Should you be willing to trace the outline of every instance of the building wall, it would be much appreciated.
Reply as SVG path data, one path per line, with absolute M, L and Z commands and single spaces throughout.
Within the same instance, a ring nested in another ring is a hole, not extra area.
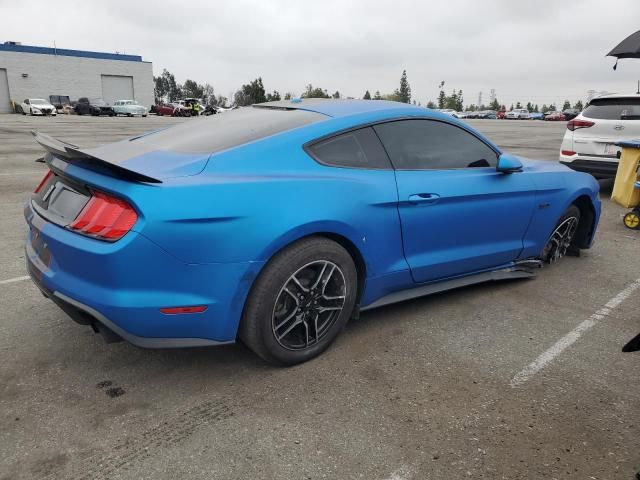
M 102 75 L 124 75 L 133 77 L 135 100 L 148 107 L 154 103 L 152 63 L 148 62 L 90 58 L 7 51 L 0 51 L 0 69 L 7 69 L 10 99 L 19 103 L 26 98 L 41 98 L 48 99 L 49 95 L 69 95 L 72 100 L 76 100 L 80 97 L 102 97 Z M 22 78 L 25 73 L 29 76 Z

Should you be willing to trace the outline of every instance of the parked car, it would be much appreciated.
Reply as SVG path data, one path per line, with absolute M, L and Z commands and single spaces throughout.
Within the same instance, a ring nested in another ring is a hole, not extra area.
M 147 117 L 147 108 L 139 104 L 134 100 L 118 100 L 114 102 L 113 109 L 116 115 L 125 115 L 130 116 L 139 115 L 143 117 Z
M 571 120 L 578 116 L 580 113 L 580 111 L 575 109 L 566 109 L 562 111 L 562 112 L 565 117 L 566 120 Z
M 176 347 L 218 345 L 240 339 L 266 361 L 289 365 L 312 359 L 327 348 L 351 317 L 364 310 L 482 281 L 533 276 L 531 268 L 591 246 L 600 213 L 597 182 L 591 176 L 571 171 L 558 163 L 528 160 L 504 152 L 480 133 L 451 116 L 415 106 L 385 101 L 304 99 L 260 104 L 96 148 L 78 148 L 38 133 L 34 137 L 47 152 L 44 158 L 50 169 L 24 207 L 29 230 L 25 247 L 28 270 L 36 285 L 76 321 L 91 325 L 111 339 L 123 338 L 142 347 Z
M 437 111 L 450 116 L 455 117 L 456 117 L 457 113 L 455 110 L 451 109 L 438 109 Z
M 86 97 L 80 97 L 74 107 L 76 114 L 81 115 L 89 115 L 96 116 L 103 115 L 114 116 L 115 114 L 113 108 L 106 103 L 102 98 L 94 98 L 90 99 Z
M 72 109 L 70 97 L 66 95 L 49 95 L 49 101 L 55 108 L 58 113 L 69 114 Z
M 210 105 L 207 105 L 203 110 L 201 114 L 206 116 L 213 115 L 218 113 L 218 108 L 214 106 Z
M 555 111 L 557 112 L 551 112 L 545 115 L 544 120 L 547 121 L 566 121 L 566 118 L 563 112 Z
M 49 116 L 47 115 L 55 116 L 57 113 L 56 108 L 44 99 L 36 98 L 30 98 L 24 100 L 16 109 L 16 113 L 21 113 L 24 115 L 38 115 Z
M 543 113 L 539 112 L 531 112 L 530 115 L 530 119 L 533 120 L 543 120 L 545 119 L 545 115 Z
M 474 118 L 483 119 L 496 119 L 497 117 L 497 113 L 496 111 L 488 110 L 484 110 L 480 111 L 476 111 L 474 117 Z
M 567 123 L 567 127 L 560 150 L 559 161 L 575 170 L 591 173 L 597 178 L 615 178 L 619 161 L 620 148 L 614 144 L 619 140 L 640 138 L 640 95 L 636 94 L 627 95 L 619 94 L 611 94 L 592 99 L 578 116 Z
M 501 110 L 497 112 L 497 118 L 500 119 L 505 119 L 506 113 L 506 111 L 505 110 Z
M 168 116 L 191 117 L 191 110 L 187 108 L 182 105 L 175 103 L 171 103 L 167 104 L 157 104 L 155 107 L 155 112 L 159 117 L 164 115 Z
M 505 119 L 516 119 L 521 120 L 526 119 L 530 119 L 530 114 L 528 110 L 526 109 L 514 109 L 514 110 L 507 112 L 505 116 Z

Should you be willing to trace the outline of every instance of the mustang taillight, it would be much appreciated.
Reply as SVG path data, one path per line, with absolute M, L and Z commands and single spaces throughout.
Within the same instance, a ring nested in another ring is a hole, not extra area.
M 83 234 L 106 240 L 113 241 L 117 240 L 124 236 L 134 225 L 138 217 L 134 209 L 125 201 L 121 199 L 113 197 L 103 193 L 94 191 L 92 196 L 78 216 L 68 227 L 69 228 Z
M 592 121 L 572 119 L 574 120 L 570 120 L 567 124 L 567 129 L 571 131 L 574 131 L 578 129 L 591 127 L 596 124 Z
M 41 181 L 38 185 L 34 191 L 34 193 L 39 193 L 45 184 L 50 178 L 53 174 L 53 170 L 49 170 Z

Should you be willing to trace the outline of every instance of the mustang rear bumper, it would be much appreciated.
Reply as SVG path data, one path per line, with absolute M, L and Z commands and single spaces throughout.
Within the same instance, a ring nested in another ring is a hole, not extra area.
M 32 208 L 29 201 L 25 208 L 25 216 L 30 227 L 25 247 L 27 270 L 39 289 L 79 323 L 91 325 L 111 339 L 120 337 L 140 347 L 159 348 L 216 345 L 235 341 L 238 326 L 247 293 L 262 264 L 258 262 L 187 264 L 177 259 L 139 233 L 130 232 L 118 242 L 110 243 L 86 237 L 45 221 Z M 161 313 L 160 308 L 191 306 L 206 306 L 206 310 L 198 313 Z

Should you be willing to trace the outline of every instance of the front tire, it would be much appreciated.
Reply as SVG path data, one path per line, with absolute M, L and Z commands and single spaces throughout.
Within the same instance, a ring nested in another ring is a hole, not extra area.
M 575 238 L 575 234 L 578 229 L 581 215 L 578 207 L 572 204 L 559 219 L 541 255 L 541 259 L 548 263 L 555 263 L 567 254 L 567 251 L 573 246 L 573 242 Z
M 310 237 L 293 244 L 277 254 L 266 266 L 256 281 L 248 297 L 239 331 L 240 338 L 247 346 L 267 362 L 280 365 L 293 365 L 307 361 L 319 355 L 329 347 L 346 324 L 355 305 L 357 293 L 357 273 L 353 259 L 347 251 L 337 243 L 322 237 Z

